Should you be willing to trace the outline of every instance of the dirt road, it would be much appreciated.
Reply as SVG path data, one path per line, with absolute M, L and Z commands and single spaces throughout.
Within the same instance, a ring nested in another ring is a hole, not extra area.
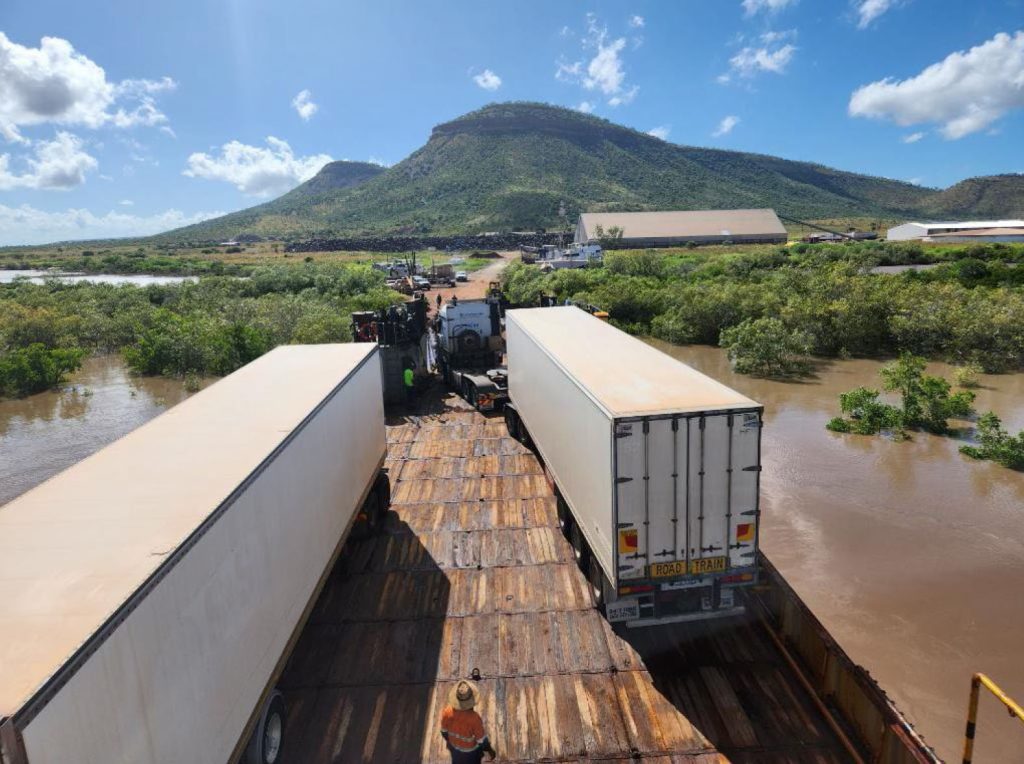
M 469 282 L 459 282 L 455 288 L 445 287 L 436 287 L 425 294 L 433 310 L 436 305 L 436 298 L 439 293 L 446 302 L 453 294 L 460 299 L 482 298 L 487 295 L 488 283 L 499 279 L 501 272 L 517 254 L 513 252 L 502 252 L 500 258 L 480 270 L 469 273 Z

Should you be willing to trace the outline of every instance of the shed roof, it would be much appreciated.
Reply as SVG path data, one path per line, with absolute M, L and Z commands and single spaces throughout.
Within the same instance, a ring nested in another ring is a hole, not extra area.
M 1024 228 L 1024 220 L 995 220 L 993 221 L 963 221 L 941 222 L 918 222 L 916 221 L 905 224 L 921 227 L 927 230 L 938 229 L 957 229 L 961 230 L 976 229 L 999 228 Z
M 613 417 L 649 416 L 658 414 L 760 408 L 760 404 L 683 363 L 576 307 L 575 306 L 510 310 L 506 316 L 531 337 Z
M 739 209 L 730 210 L 582 213 L 579 219 L 588 236 L 593 236 L 596 226 L 600 225 L 606 231 L 612 227 L 623 228 L 623 239 L 660 238 L 683 239 L 688 237 L 729 236 L 786 235 L 786 230 L 773 209 Z
M 17 711 L 159 567 L 304 420 L 328 395 L 376 349 L 376 345 L 338 344 L 277 348 L 0 508 L 0 719 Z
M 1024 224 L 1020 227 L 1015 227 L 973 228 L 959 231 L 954 231 L 942 233 L 932 234 L 930 238 L 941 238 L 948 237 L 953 238 L 976 237 L 1001 236 L 1024 236 Z

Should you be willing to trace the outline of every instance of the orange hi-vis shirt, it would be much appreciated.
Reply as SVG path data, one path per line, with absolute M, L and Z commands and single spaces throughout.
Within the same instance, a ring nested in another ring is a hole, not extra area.
M 446 734 L 449 744 L 462 752 L 470 752 L 475 750 L 487 740 L 482 720 L 479 714 L 473 710 L 457 710 L 448 705 L 441 714 L 441 732 Z

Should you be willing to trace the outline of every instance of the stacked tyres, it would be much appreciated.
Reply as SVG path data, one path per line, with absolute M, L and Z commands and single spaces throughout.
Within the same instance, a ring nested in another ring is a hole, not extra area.
M 275 689 L 266 700 L 244 756 L 244 764 L 280 764 L 283 760 L 281 754 L 283 746 L 285 723 L 285 707 L 282 694 Z

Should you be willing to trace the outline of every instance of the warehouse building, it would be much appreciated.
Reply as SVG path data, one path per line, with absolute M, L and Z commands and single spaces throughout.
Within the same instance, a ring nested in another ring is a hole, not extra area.
M 1024 241 L 1024 220 L 999 220 L 990 221 L 932 222 L 928 223 L 912 222 L 897 226 L 888 230 L 886 240 L 895 241 L 916 240 L 946 242 L 966 241 L 983 242 L 1000 241 L 1004 242 L 1017 241 Z
M 785 243 L 788 237 L 785 229 L 773 209 L 741 209 L 729 210 L 581 213 L 576 229 L 574 242 L 581 244 L 607 236 L 611 230 L 618 228 L 622 231 L 621 241 L 624 246 L 641 247 L 676 246 L 692 242 L 696 244 L 745 243 Z

